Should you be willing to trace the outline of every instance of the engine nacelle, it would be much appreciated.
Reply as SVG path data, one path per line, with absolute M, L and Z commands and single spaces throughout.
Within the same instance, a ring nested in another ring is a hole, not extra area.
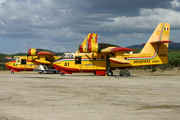
M 30 57 L 31 56 L 35 56 L 37 54 L 36 49 L 29 49 L 28 53 Z
M 80 50 L 79 48 L 80 53 L 87 53 L 88 51 L 87 50 L 87 46 L 85 45 L 80 45 Z
M 89 43 L 89 47 L 88 51 L 91 52 L 98 52 L 98 43 L 91 43 L 90 45 Z

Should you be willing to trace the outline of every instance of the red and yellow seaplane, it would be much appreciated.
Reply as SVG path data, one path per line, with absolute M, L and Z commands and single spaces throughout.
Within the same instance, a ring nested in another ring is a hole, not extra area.
M 128 48 L 120 47 L 116 45 L 100 43 L 97 43 L 97 34 L 93 33 L 88 34 L 87 38 L 85 38 L 84 42 L 80 45 L 78 50 L 77 53 L 66 53 L 60 58 L 54 62 L 54 66 L 57 70 L 61 71 L 61 74 L 69 74 L 81 72 L 86 73 L 93 73 L 97 75 L 105 75 L 112 76 L 113 74 L 112 70 L 116 68 L 120 69 L 136 67 L 153 65 L 166 64 L 168 61 L 168 44 L 173 41 L 169 41 L 170 29 L 170 24 L 168 23 L 160 23 L 155 30 L 149 39 L 140 53 L 132 53 L 133 49 Z M 124 53 L 125 51 L 129 51 L 129 53 Z
M 53 61 L 58 59 L 59 58 L 61 57 L 59 56 L 55 56 L 58 54 L 54 52 L 49 50 L 41 49 L 29 49 L 27 53 L 27 56 L 15 56 L 13 60 L 8 62 L 5 64 L 7 68 L 11 70 L 11 73 L 22 71 L 34 71 L 32 70 L 37 69 L 40 64 L 47 65 L 49 67 L 53 67 Z

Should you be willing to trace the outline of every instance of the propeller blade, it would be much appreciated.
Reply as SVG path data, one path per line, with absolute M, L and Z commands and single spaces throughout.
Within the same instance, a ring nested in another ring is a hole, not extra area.
M 29 55 L 29 43 L 27 49 L 27 50 L 26 54 L 27 52 L 27 58 Z

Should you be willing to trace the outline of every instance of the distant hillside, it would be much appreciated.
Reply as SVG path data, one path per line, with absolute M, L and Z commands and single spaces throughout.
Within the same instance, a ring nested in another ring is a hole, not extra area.
M 180 50 L 180 43 L 170 43 L 169 48 L 170 49 L 176 49 Z M 133 45 L 131 46 L 126 47 L 129 48 L 136 48 L 141 49 L 145 46 L 143 45 Z
M 180 43 L 170 43 L 169 48 L 170 49 L 176 49 L 180 50 Z

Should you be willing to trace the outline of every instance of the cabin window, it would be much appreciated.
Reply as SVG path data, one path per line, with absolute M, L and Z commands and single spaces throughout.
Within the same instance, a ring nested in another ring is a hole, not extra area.
M 21 64 L 26 64 L 26 59 L 21 59 Z
M 101 56 L 101 59 L 104 59 L 104 56 Z
M 81 64 L 81 60 L 82 58 L 77 56 L 76 58 L 75 56 L 75 64 Z

